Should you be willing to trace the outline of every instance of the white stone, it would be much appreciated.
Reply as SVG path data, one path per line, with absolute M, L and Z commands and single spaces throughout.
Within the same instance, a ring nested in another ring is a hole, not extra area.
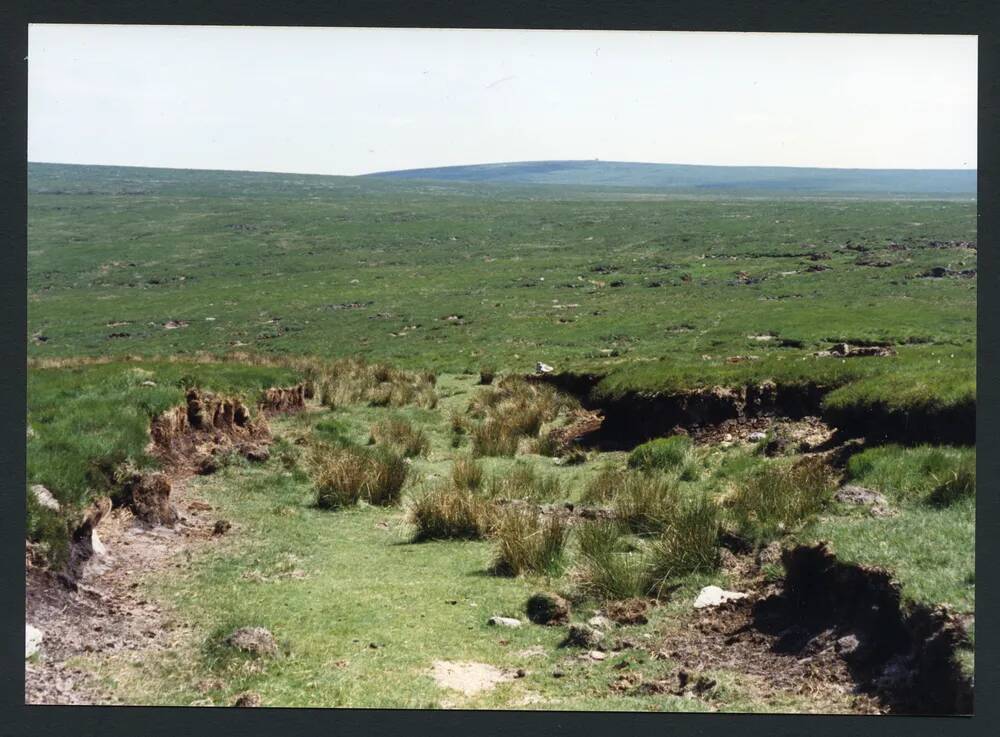
M 756 431 L 749 434 L 748 439 L 753 442 L 757 442 L 762 440 L 766 438 L 766 433 L 758 431 Z
M 599 661 L 607 658 L 607 654 L 601 651 L 595 651 L 590 651 L 588 654 L 591 659 Z
M 94 554 L 97 555 L 102 556 L 107 554 L 107 549 L 99 537 L 96 530 L 92 530 L 92 537 L 91 542 Z
M 488 620 L 488 624 L 495 626 L 498 626 L 512 628 L 516 628 L 520 627 L 522 623 L 519 619 L 499 616 L 493 616 Z
M 555 369 L 551 366 L 542 362 L 536 362 L 536 373 L 551 373 Z
M 727 591 L 717 586 L 711 585 L 703 588 L 699 593 L 694 603 L 694 608 L 705 608 L 718 606 L 727 602 L 743 599 L 748 595 L 746 593 Z
M 30 490 L 39 504 L 48 509 L 58 512 L 60 509 L 60 504 L 46 487 L 39 484 L 30 486 Z
M 39 651 L 43 637 L 42 631 L 27 623 L 25 625 L 25 659 L 29 658 Z
M 592 627 L 600 629 L 607 629 L 613 626 L 613 621 L 603 615 L 598 615 L 589 619 L 587 623 Z

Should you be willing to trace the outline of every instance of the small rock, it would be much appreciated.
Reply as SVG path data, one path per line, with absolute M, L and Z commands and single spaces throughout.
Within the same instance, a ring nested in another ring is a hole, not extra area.
M 590 649 L 595 649 L 601 643 L 604 638 L 604 633 L 582 624 L 573 624 L 569 626 L 567 636 L 559 647 L 578 647 Z
M 236 630 L 226 638 L 225 643 L 237 649 L 258 656 L 273 656 L 277 654 L 277 642 L 270 631 L 262 627 L 244 627 Z
M 838 639 L 835 644 L 835 648 L 838 653 L 845 656 L 849 656 L 856 652 L 860 644 L 858 639 L 854 634 L 850 634 Z
M 738 600 L 745 598 L 747 594 L 738 592 L 726 591 L 717 586 L 711 585 L 703 588 L 699 593 L 694 603 L 694 608 L 702 608 L 715 607 L 728 602 Z
M 498 626 L 510 628 L 516 628 L 521 626 L 522 622 L 518 619 L 509 617 L 497 616 L 493 616 L 488 620 L 488 624 L 494 626 Z
M 146 387 L 153 387 L 157 386 L 156 382 L 150 380 L 146 380 L 142 382 L 141 381 L 140 385 Z
M 38 484 L 30 486 L 30 491 L 39 505 L 48 509 L 56 512 L 60 511 L 60 504 L 45 486 Z
M 526 612 L 529 620 L 534 623 L 545 625 L 556 625 L 568 623 L 570 612 L 569 602 L 560 596 L 550 592 L 539 592 L 530 597 L 526 604 Z
M 602 630 L 611 628 L 614 623 L 608 618 L 600 614 L 589 619 L 587 623 L 591 627 Z
M 758 431 L 754 431 L 748 435 L 748 439 L 752 442 L 758 442 L 764 440 L 766 437 L 766 433 Z
M 536 362 L 536 372 L 544 374 L 553 372 L 555 369 L 551 366 L 542 362 Z
M 588 656 L 593 660 L 600 661 L 607 659 L 607 654 L 603 652 L 596 650 L 588 652 Z
M 249 708 L 262 706 L 262 697 L 258 692 L 248 691 L 238 695 L 232 706 L 234 707 Z
M 91 546 L 95 555 L 100 556 L 107 555 L 107 548 L 99 538 L 96 530 L 92 530 L 91 535 Z
M 25 659 L 27 659 L 39 651 L 44 636 L 42 631 L 27 623 L 25 625 Z

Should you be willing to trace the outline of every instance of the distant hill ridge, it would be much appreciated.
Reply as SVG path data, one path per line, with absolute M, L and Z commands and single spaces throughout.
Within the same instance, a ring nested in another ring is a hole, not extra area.
M 461 182 L 639 187 L 693 190 L 735 190 L 904 194 L 976 194 L 976 170 L 942 169 L 851 169 L 788 167 L 686 165 L 588 160 L 494 163 L 375 172 L 363 176 L 370 177 Z

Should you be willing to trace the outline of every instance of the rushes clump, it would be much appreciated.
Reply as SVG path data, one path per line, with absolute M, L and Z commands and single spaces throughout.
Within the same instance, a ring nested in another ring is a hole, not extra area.
M 445 483 L 414 499 L 410 504 L 408 511 L 408 520 L 416 529 L 414 541 L 437 539 L 479 539 L 485 537 L 491 528 L 495 514 L 492 503 L 478 496 L 469 489 L 459 487 L 455 484 Z
M 366 403 L 372 406 L 383 406 L 398 407 L 414 405 L 431 409 L 436 407 L 438 399 L 435 389 L 436 378 L 433 374 L 408 372 L 379 363 L 370 363 L 358 358 L 336 360 L 321 385 L 321 403 L 329 408 Z
M 650 575 L 649 564 L 643 552 L 626 540 L 627 529 L 616 521 L 598 520 L 579 525 L 576 529 L 576 535 L 579 546 L 579 565 L 574 574 L 581 592 L 602 600 L 617 600 L 645 596 L 650 589 Z
M 519 507 L 509 507 L 501 513 L 493 534 L 496 540 L 496 552 L 489 571 L 495 575 L 516 576 L 528 573 L 545 574 L 557 574 L 561 569 L 565 559 L 565 550 L 569 530 L 568 523 L 555 515 L 540 515 L 535 510 Z
M 483 485 L 484 473 L 481 465 L 472 457 L 460 457 L 454 461 L 451 471 L 451 478 L 454 485 L 458 488 L 472 491 L 480 489 Z
M 805 522 L 819 512 L 831 499 L 835 486 L 831 471 L 825 465 L 815 462 L 791 465 L 768 465 L 751 475 L 748 480 L 739 486 L 729 501 L 730 512 L 740 536 L 755 542 L 766 542 L 776 538 Z
M 624 484 L 629 474 L 624 470 L 606 464 L 588 483 L 583 492 L 581 498 L 582 503 L 605 503 L 610 501 Z
M 371 427 L 369 442 L 387 445 L 396 449 L 405 457 L 409 458 L 426 455 L 429 449 L 429 439 L 424 431 L 415 429 L 412 424 L 402 419 L 392 419 L 377 423 Z
M 336 509 L 351 506 L 362 500 L 373 505 L 386 506 L 397 504 L 408 474 L 409 467 L 402 457 L 390 449 L 384 448 L 369 449 L 353 447 L 333 448 L 316 449 L 310 461 L 311 474 L 317 494 L 316 505 L 324 509 Z
M 654 581 L 663 582 L 688 574 L 713 571 L 717 566 L 719 557 L 718 545 L 720 517 L 718 506 L 704 495 L 695 500 L 682 505 L 653 542 L 650 549 L 650 572 Z
M 470 432 L 473 455 L 478 457 L 489 456 L 511 457 L 515 455 L 518 447 L 519 437 L 512 429 L 501 420 L 491 418 L 473 426 Z
M 551 386 L 528 381 L 522 377 L 507 376 L 480 390 L 470 403 L 468 410 L 469 415 L 480 421 L 471 430 L 474 454 L 478 456 L 512 456 L 517 452 L 518 442 L 523 437 L 534 438 L 538 436 L 543 424 L 557 418 L 560 413 L 578 406 L 576 401 L 567 395 L 561 394 Z
M 634 532 L 642 534 L 655 533 L 663 529 L 678 507 L 679 495 L 677 483 L 671 478 L 658 474 L 632 473 L 624 474 L 611 503 L 614 517 Z

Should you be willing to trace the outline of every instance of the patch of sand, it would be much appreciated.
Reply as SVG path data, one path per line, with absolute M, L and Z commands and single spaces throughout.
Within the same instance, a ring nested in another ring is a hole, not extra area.
M 485 663 L 467 662 L 434 661 L 432 665 L 431 674 L 438 686 L 462 692 L 466 697 L 494 688 L 497 684 L 514 679 L 514 675 L 494 666 Z

